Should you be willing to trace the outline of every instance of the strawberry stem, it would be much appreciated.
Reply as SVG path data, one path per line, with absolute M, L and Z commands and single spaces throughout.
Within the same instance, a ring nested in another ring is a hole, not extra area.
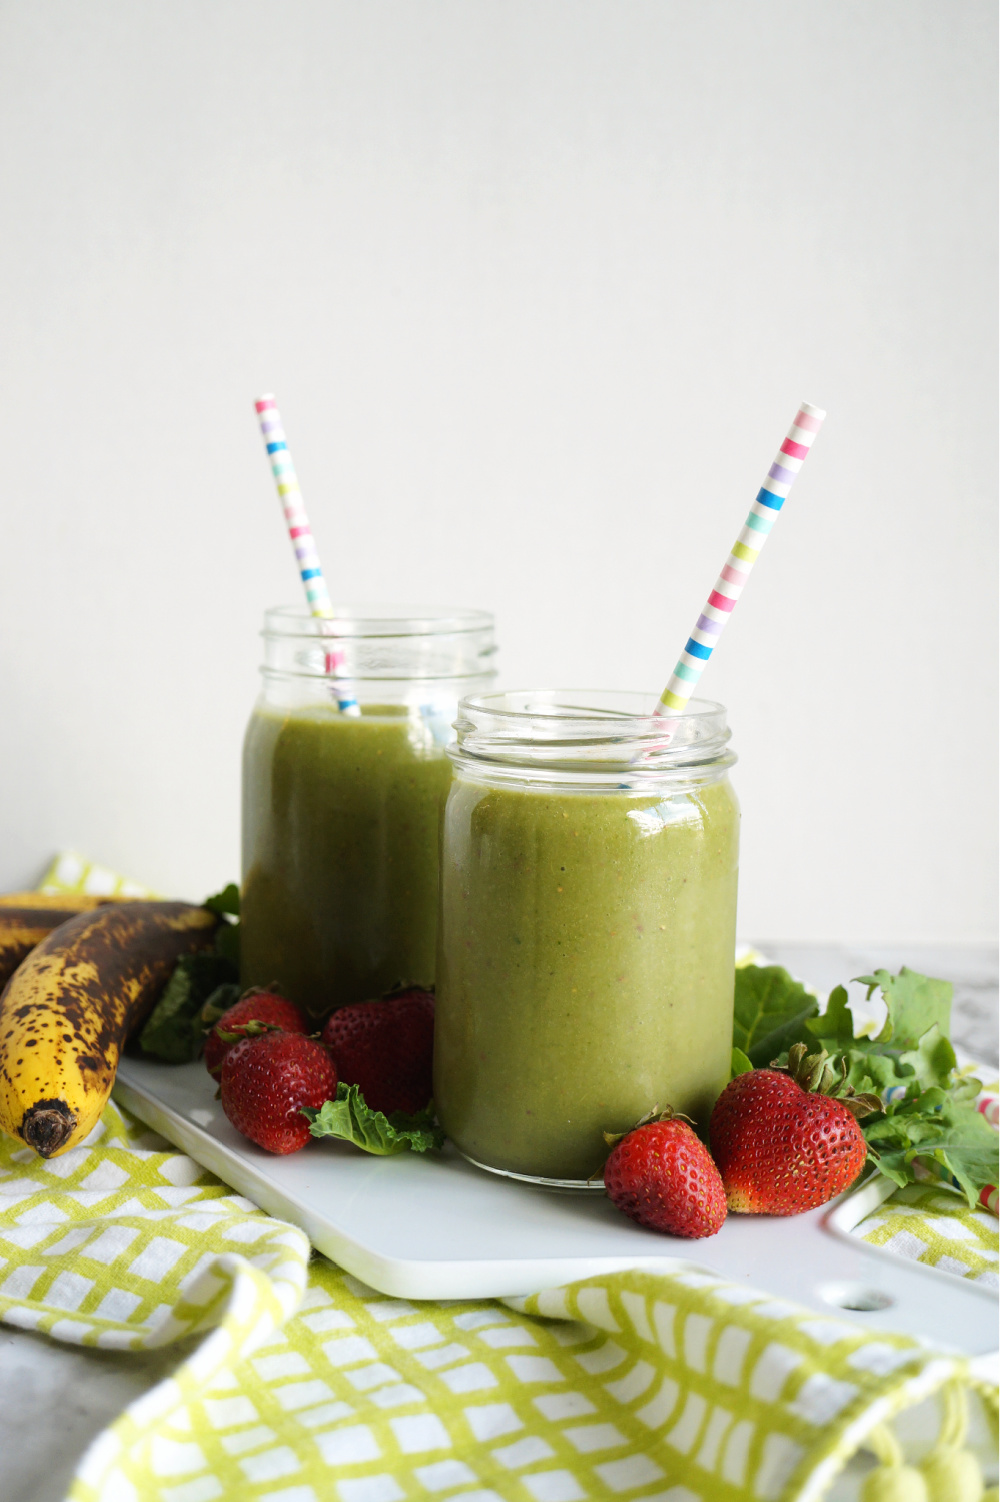
M 688 1122 L 691 1126 L 695 1126 L 695 1122 L 684 1113 L 675 1111 L 670 1105 L 662 1109 L 657 1104 L 628 1130 L 618 1133 L 603 1132 L 602 1134 L 609 1147 L 613 1147 L 633 1132 L 644 1126 L 654 1122 L 661 1122 L 676 1119 Z
M 253 1019 L 244 1024 L 239 1024 L 235 1031 L 224 1030 L 216 1027 L 216 1035 L 221 1041 L 232 1044 L 240 1041 L 246 1037 L 258 1037 L 270 1032 L 282 1032 L 283 1030 L 280 1026 Z
M 818 1093 L 840 1101 L 857 1120 L 884 1109 L 880 1097 L 870 1094 L 858 1094 L 846 1083 L 847 1059 L 842 1055 L 836 1065 L 830 1060 L 826 1050 L 821 1048 L 818 1053 L 809 1055 L 805 1044 L 800 1042 L 792 1045 L 788 1052 L 786 1066 L 774 1060 L 770 1068 L 788 1074 L 804 1091 Z

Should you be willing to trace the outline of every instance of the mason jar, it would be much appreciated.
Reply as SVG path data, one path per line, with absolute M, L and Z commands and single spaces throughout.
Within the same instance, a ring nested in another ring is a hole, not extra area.
M 446 752 L 460 697 L 488 688 L 495 676 L 492 616 L 482 611 L 404 606 L 336 606 L 333 619 L 315 618 L 305 608 L 279 607 L 265 612 L 262 689 L 246 731 L 243 756 L 242 837 L 241 974 L 244 986 L 277 984 L 285 994 L 317 1016 L 352 1002 L 378 997 L 399 984 L 432 985 L 435 977 L 440 825 L 453 768 Z
M 548 691 L 476 694 L 461 701 L 443 832 L 433 1091 L 441 1125 L 461 1152 L 481 1168 L 546 1184 L 578 1185 L 600 1171 L 608 1150 L 602 1133 L 627 1131 L 650 1109 L 671 1106 L 703 1127 L 731 1069 L 739 809 L 727 772 L 735 760 L 723 707 L 697 699 L 669 719 L 653 716 L 656 694 Z

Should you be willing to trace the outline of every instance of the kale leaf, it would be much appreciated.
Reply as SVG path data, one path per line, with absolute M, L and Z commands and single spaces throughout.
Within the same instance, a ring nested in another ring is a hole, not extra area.
M 238 972 L 230 959 L 212 951 L 202 951 L 183 957 L 178 963 L 165 989 L 140 1034 L 139 1041 L 142 1052 L 169 1063 L 186 1063 L 198 1058 L 203 1050 L 204 1027 L 201 1015 L 203 1007 L 224 986 L 230 987 L 234 1001 L 238 993 Z
M 330 1136 L 350 1141 L 367 1152 L 378 1155 L 390 1155 L 405 1151 L 422 1152 L 441 1149 L 445 1135 L 435 1123 L 432 1107 L 413 1115 L 396 1111 L 388 1117 L 368 1107 L 358 1085 L 340 1082 L 335 1099 L 326 1101 L 319 1110 L 304 1108 L 302 1113 L 310 1120 L 310 1131 L 314 1137 Z
M 733 1046 L 746 1056 L 754 1067 L 766 1067 L 793 1044 L 800 1041 L 812 1043 L 812 1035 L 805 1030 L 805 1023 L 819 1011 L 817 999 L 780 966 L 747 966 L 736 969 Z

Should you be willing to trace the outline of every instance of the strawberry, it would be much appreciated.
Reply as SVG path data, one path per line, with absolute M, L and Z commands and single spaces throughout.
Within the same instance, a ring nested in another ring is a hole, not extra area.
M 338 1082 L 335 1068 L 324 1045 L 297 1032 L 269 1031 L 257 1036 L 248 1036 L 231 1046 L 222 1061 L 221 1096 L 224 1113 L 238 1131 L 268 1151 L 280 1155 L 300 1150 L 310 1138 L 310 1122 L 301 1112 L 304 1106 L 318 1111 L 327 1100 L 335 1096 Z
M 220 1037 L 220 1033 L 242 1033 L 248 1023 L 257 1022 L 291 1032 L 307 1034 L 311 1029 L 308 1020 L 300 1008 L 283 996 L 263 990 L 256 990 L 246 994 L 220 1015 L 205 1039 L 204 1058 L 210 1074 L 218 1080 L 221 1075 L 222 1060 L 235 1043 Z
M 631 1219 L 653 1230 L 692 1239 L 716 1235 L 727 1215 L 723 1184 L 710 1154 L 689 1125 L 668 1112 L 654 1112 L 619 1140 L 607 1133 L 605 1139 L 616 1143 L 605 1165 L 604 1182 L 611 1201 Z
M 822 1205 L 852 1184 L 866 1162 L 867 1144 L 855 1117 L 882 1108 L 878 1097 L 858 1096 L 836 1079 L 824 1053 L 806 1058 L 805 1044 L 795 1044 L 789 1052 L 789 1068 L 754 1069 L 732 1079 L 717 1099 L 710 1121 L 710 1147 L 723 1179 L 728 1209 L 739 1212 L 778 1215 L 796 1214 Z M 838 1088 L 844 1093 L 840 1100 L 815 1090 Z
M 323 1029 L 322 1040 L 330 1048 L 341 1082 L 358 1085 L 368 1107 L 387 1116 L 399 1110 L 412 1115 L 424 1109 L 431 1099 L 434 1013 L 434 997 L 428 992 L 415 987 L 392 993 L 380 1001 L 369 1001 L 343 1007 L 331 1015 Z

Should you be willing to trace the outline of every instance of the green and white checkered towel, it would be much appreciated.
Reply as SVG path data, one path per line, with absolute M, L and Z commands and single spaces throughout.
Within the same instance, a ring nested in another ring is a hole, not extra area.
M 141 1350 L 201 1334 L 172 1376 L 133 1404 L 85 1455 L 70 1491 L 72 1502 L 391 1502 L 428 1497 L 468 1502 L 575 1502 L 588 1497 L 629 1502 L 802 1502 L 822 1496 L 865 1439 L 882 1456 L 894 1454 L 889 1424 L 897 1413 L 974 1387 L 965 1361 L 908 1337 L 871 1333 L 843 1318 L 823 1317 L 701 1272 L 659 1276 L 627 1271 L 521 1300 L 414 1304 L 378 1295 L 309 1250 L 304 1233 L 261 1212 L 111 1103 L 85 1145 L 47 1162 L 7 1137 L 0 1137 L 0 1316 L 6 1323 L 88 1347 Z M 936 1412 L 918 1425 L 925 1450 L 941 1425 Z M 980 1428 L 991 1402 L 971 1401 Z

